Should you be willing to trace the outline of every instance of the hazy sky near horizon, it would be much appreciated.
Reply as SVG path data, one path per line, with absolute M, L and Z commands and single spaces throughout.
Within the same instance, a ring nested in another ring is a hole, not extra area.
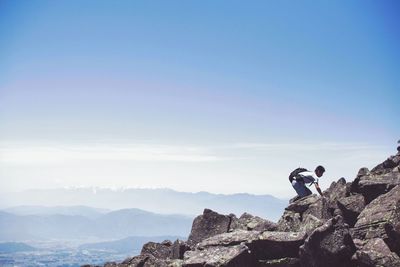
M 244 192 L 289 197 L 295 193 L 287 181 L 288 172 L 300 165 L 310 169 L 322 163 L 328 171 L 321 182 L 323 189 L 342 176 L 352 180 L 361 166 L 373 167 L 395 152 L 396 142 L 400 137 L 400 62 L 400 3 L 396 1 L 187 1 L 14 1 L 2 0 L 0 6 L 0 191 L 71 186 L 134 187 L 165 187 L 183 191 L 208 191 L 218 193 Z

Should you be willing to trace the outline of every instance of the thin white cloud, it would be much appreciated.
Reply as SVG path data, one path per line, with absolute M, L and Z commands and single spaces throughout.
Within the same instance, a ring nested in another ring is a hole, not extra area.
M 206 162 L 223 160 L 228 159 L 216 155 L 206 148 L 191 146 L 156 145 L 148 144 L 133 144 L 121 146 L 111 145 L 105 145 L 101 145 L 71 146 L 63 145 L 41 146 L 10 146 L 4 145 L 0 147 L 0 162 L 7 163 L 21 163 L 26 164 L 47 163 L 45 164 L 68 162 L 68 161 L 87 160 L 99 161 L 102 160 L 125 161 L 167 161 L 190 162 Z
M 273 150 L 288 151 L 292 150 L 301 151 L 325 150 L 334 151 L 342 151 L 369 150 L 380 149 L 383 147 L 357 143 L 344 143 L 322 142 L 317 142 L 315 143 L 237 143 L 232 145 L 231 148 L 236 149 L 247 149 L 252 150 L 275 151 Z
M 327 175 L 320 184 L 327 188 L 331 182 L 341 177 L 354 177 L 360 167 L 373 167 L 390 155 L 391 148 L 360 144 L 338 143 L 251 143 L 247 142 L 212 145 L 163 145 L 148 141 L 138 141 L 124 144 L 108 142 L 66 144 L 45 142 L 7 143 L 3 141 L 0 145 L 0 182 L 1 190 L 18 190 L 30 188 L 42 188 L 67 186 L 144 187 L 166 187 L 184 191 L 209 191 L 223 193 L 241 192 L 264 193 L 289 196 L 293 193 L 292 188 L 286 185 L 287 176 L 293 168 L 300 166 L 311 168 L 317 164 L 323 164 L 327 169 Z
M 193 162 L 209 162 L 227 160 L 232 160 L 247 159 L 252 150 L 264 153 L 279 151 L 283 153 L 295 152 L 320 151 L 361 153 L 364 151 L 372 151 L 381 149 L 381 147 L 362 144 L 340 143 L 249 143 L 243 142 L 219 146 L 173 145 L 151 144 L 147 143 L 143 144 L 107 144 L 73 145 L 49 144 L 44 145 L 30 144 L 0 144 L 0 162 L 12 164 L 45 164 L 60 163 L 74 161 L 158 161 Z

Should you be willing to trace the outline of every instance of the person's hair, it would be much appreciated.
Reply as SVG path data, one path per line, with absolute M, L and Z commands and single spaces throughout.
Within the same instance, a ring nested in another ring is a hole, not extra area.
M 316 167 L 315 171 L 318 171 L 324 173 L 325 172 L 325 168 L 322 166 L 320 165 Z

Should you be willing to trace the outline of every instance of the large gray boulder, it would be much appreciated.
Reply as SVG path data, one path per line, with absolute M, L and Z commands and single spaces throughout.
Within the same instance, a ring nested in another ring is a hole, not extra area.
M 201 249 L 197 249 L 193 251 L 187 251 L 184 255 L 183 265 L 181 266 L 188 267 L 205 267 L 203 266 L 212 267 L 252 267 L 256 266 L 256 262 L 252 256 L 248 248 L 242 244 L 231 246 L 226 247 L 224 246 L 212 246 Z
M 173 244 L 171 248 L 171 259 L 183 259 L 184 253 L 189 250 L 190 250 L 190 248 L 185 241 L 179 240 L 178 238 Z
M 378 197 L 365 207 L 365 208 L 360 214 L 353 230 L 353 237 L 362 240 L 367 239 L 380 238 L 384 240 L 392 251 L 400 253 L 400 186 L 397 186 L 387 193 Z
M 306 239 L 304 244 L 300 248 L 300 259 L 303 266 L 314 267 L 318 267 L 322 266 L 327 267 L 348 267 L 352 266 L 351 261 L 352 256 L 356 250 L 356 248 L 350 235 L 348 225 L 345 224 L 341 216 L 337 216 L 327 221 L 324 225 L 323 225 L 318 228 Z
M 363 195 L 367 204 L 379 196 L 388 192 L 393 188 L 398 185 L 400 185 L 400 172 L 399 168 L 400 158 L 400 154 L 395 155 L 397 156 L 393 156 L 377 166 L 365 175 L 356 178 L 353 182 L 351 187 L 353 192 L 359 193 Z
M 257 260 L 264 260 L 285 258 L 287 257 L 294 258 L 298 258 L 299 254 L 299 248 L 304 242 L 307 236 L 305 232 L 272 232 L 266 231 L 262 232 L 259 238 L 247 245 L 255 256 Z
M 204 240 L 198 244 L 197 249 L 201 250 L 205 250 L 210 247 L 229 247 L 242 244 L 250 249 L 252 256 L 255 260 L 265 260 L 287 258 L 294 258 L 298 257 L 299 246 L 304 243 L 306 237 L 306 233 L 292 232 L 282 232 L 266 231 L 262 232 L 256 231 L 252 231 L 238 230 L 238 231 L 217 235 Z
M 120 264 L 116 265 L 119 267 L 155 267 L 153 266 L 162 267 L 168 267 L 168 265 L 164 260 L 158 259 L 152 255 L 148 254 L 143 254 L 127 259 Z
M 161 243 L 149 242 L 143 245 L 140 255 L 124 260 L 122 263 L 114 265 L 120 267 L 148 267 L 152 266 L 169 267 L 178 267 L 182 265 L 182 262 L 176 257 L 174 257 L 174 248 L 179 245 L 183 245 L 186 244 L 182 241 L 178 240 L 173 244 L 170 240 L 166 240 Z M 180 250 L 176 253 L 182 253 L 182 255 L 177 255 L 183 258 L 183 254 Z
M 171 241 L 167 240 L 161 243 L 151 242 L 149 242 L 143 245 L 141 252 L 142 255 L 151 255 L 158 259 L 164 259 L 171 258 L 172 254 L 172 245 Z
M 174 259 L 170 260 L 167 260 L 166 262 L 168 267 L 182 267 L 183 265 L 183 260 L 179 259 Z
M 355 224 L 359 215 L 365 207 L 365 200 L 363 195 L 359 194 L 355 194 L 348 197 L 347 197 L 337 200 L 337 204 L 342 213 L 344 219 L 347 224 L 352 228 Z
M 311 214 L 307 214 L 305 215 L 291 211 L 285 211 L 284 213 L 278 222 L 278 227 L 277 231 L 288 232 L 305 232 L 308 234 L 312 232 L 316 228 L 320 226 L 324 223 L 324 220 L 318 218 Z
M 371 173 L 376 174 L 378 175 L 387 173 L 392 171 L 392 169 L 397 167 L 400 163 L 400 153 L 396 154 L 398 155 L 391 156 L 382 163 L 378 165 L 371 170 Z
M 327 194 L 327 196 L 322 197 L 314 195 L 311 195 L 293 202 L 286 208 L 282 216 L 279 220 L 277 230 L 290 232 L 291 231 L 303 231 L 310 232 L 310 230 L 319 226 L 324 222 L 332 218 L 334 212 L 337 207 L 331 203 L 335 202 L 327 197 L 332 196 L 332 199 L 336 199 L 339 193 L 334 195 L 333 191 L 331 194 Z M 344 180 L 344 183 L 338 183 L 334 186 L 340 185 L 340 189 L 346 189 L 346 184 Z
M 370 172 L 368 168 L 367 167 L 363 167 L 361 168 L 360 168 L 357 174 L 357 178 L 358 178 L 368 175 Z
M 377 266 L 386 267 L 400 266 L 400 258 L 396 253 L 392 252 L 383 240 L 379 238 L 370 239 L 360 250 L 359 249 L 353 257 L 354 265 L 361 267 L 373 267 Z
M 214 246 L 232 246 L 240 244 L 245 244 L 250 250 L 257 260 L 278 259 L 288 257 L 298 257 L 298 249 L 301 244 L 303 244 L 306 237 L 306 233 L 292 232 L 280 232 L 266 231 L 262 232 L 256 231 L 249 231 L 239 230 L 234 232 L 226 233 L 211 237 L 203 241 L 197 246 L 199 249 L 203 249 Z
M 341 178 L 336 182 L 332 182 L 329 188 L 323 192 L 324 200 L 325 198 L 328 202 L 327 204 L 331 214 L 333 214 L 335 209 L 337 209 L 337 200 L 347 197 L 350 193 L 345 178 Z
M 221 234 L 213 236 L 204 240 L 197 245 L 197 248 L 202 249 L 212 246 L 231 246 L 241 244 L 249 244 L 253 242 L 255 240 L 259 239 L 261 232 L 259 231 L 255 231 L 237 230 L 237 231 L 226 233 Z
M 314 204 L 319 198 L 317 195 L 313 194 L 314 195 L 310 195 L 295 201 L 289 204 L 285 209 L 285 210 L 294 212 L 302 214 L 304 212 L 308 209 L 310 205 Z
M 308 235 L 309 235 L 317 228 L 323 225 L 325 221 L 323 220 L 321 220 L 314 216 L 310 214 L 304 216 L 300 227 L 299 232 L 304 232 Z
M 333 206 L 333 201 L 332 201 L 328 198 L 324 196 L 325 197 L 318 197 L 318 199 L 308 207 L 308 209 L 301 214 L 303 218 L 307 216 L 307 215 L 311 215 L 321 220 L 326 221 L 332 218 L 334 210 L 336 209 L 336 206 Z
M 198 243 L 207 238 L 218 234 L 225 233 L 229 231 L 232 219 L 230 216 L 222 215 L 209 209 L 204 209 L 203 214 L 195 218 L 193 222 L 191 232 L 188 238 L 187 243 L 189 246 L 194 247 Z
M 314 205 L 317 201 L 318 203 L 319 197 L 315 195 L 311 195 L 306 197 L 305 197 L 291 202 L 285 210 L 278 222 L 277 230 L 287 232 L 295 232 L 300 231 L 301 227 L 302 227 L 303 213 L 307 211 L 313 204 L 313 209 L 316 210 L 318 205 Z
M 250 231 L 254 230 L 259 231 L 273 231 L 277 230 L 278 226 L 277 224 L 273 222 L 266 219 L 261 218 L 257 216 L 254 216 L 248 213 L 243 213 L 240 217 L 239 219 L 233 220 L 232 219 L 231 227 L 230 231 L 234 231 L 239 229 L 242 230 L 246 230 Z M 231 218 L 235 218 L 237 217 L 233 217 L 231 214 Z
M 300 267 L 300 260 L 297 258 L 283 258 L 281 259 L 267 260 L 263 260 L 259 261 L 257 266 L 260 267 Z
M 280 231 L 288 232 L 293 231 L 299 231 L 302 225 L 302 216 L 300 213 L 293 211 L 287 210 L 286 209 L 278 222 L 278 226 L 277 230 Z

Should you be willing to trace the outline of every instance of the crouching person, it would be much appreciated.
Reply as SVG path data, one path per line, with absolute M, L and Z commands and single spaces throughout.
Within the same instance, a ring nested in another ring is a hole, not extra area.
M 316 189 L 318 193 L 322 196 L 322 192 L 319 186 L 318 182 L 318 178 L 322 177 L 323 173 L 325 172 L 325 168 L 322 166 L 317 166 L 314 172 L 309 171 L 306 169 L 302 168 L 298 168 L 291 172 L 289 176 L 289 180 L 298 195 L 297 199 L 307 196 L 312 194 L 312 191 L 306 186 L 310 187 L 314 184 Z

